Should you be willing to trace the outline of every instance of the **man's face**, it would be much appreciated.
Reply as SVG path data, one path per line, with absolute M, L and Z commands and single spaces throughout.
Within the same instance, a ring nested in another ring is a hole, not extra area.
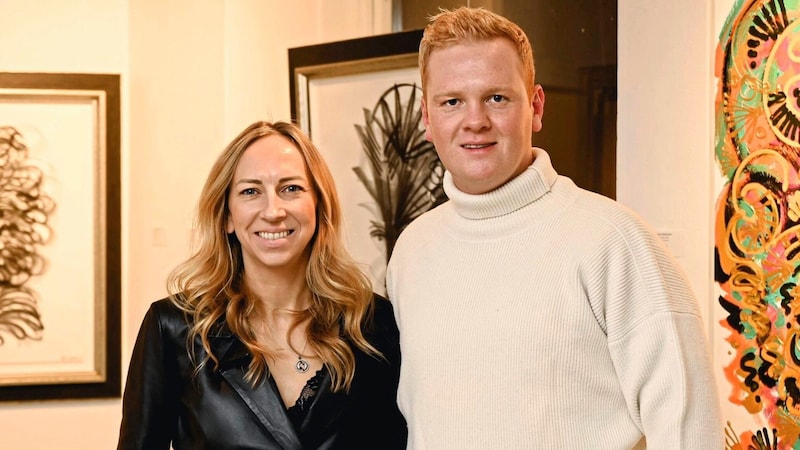
M 541 129 L 544 97 L 541 86 L 535 86 L 532 98 L 528 98 L 521 60 L 511 42 L 502 37 L 454 45 L 433 51 L 428 58 L 425 95 L 422 101 L 423 121 L 426 127 L 426 138 L 433 143 L 444 166 L 451 174 L 456 187 L 469 194 L 481 194 L 497 188 L 526 169 L 532 161 L 531 134 Z

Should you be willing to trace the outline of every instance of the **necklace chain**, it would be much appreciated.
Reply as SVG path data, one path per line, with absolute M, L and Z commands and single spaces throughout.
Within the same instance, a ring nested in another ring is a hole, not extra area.
M 310 369 L 310 365 L 308 361 L 304 358 L 304 354 L 308 345 L 308 338 L 306 335 L 306 340 L 302 350 L 300 353 L 296 353 L 297 355 L 297 360 L 295 363 L 295 368 L 296 372 L 301 373 L 306 373 Z M 271 335 L 274 330 L 265 319 L 260 326 L 266 328 L 267 334 Z M 291 343 L 287 346 L 292 349 Z

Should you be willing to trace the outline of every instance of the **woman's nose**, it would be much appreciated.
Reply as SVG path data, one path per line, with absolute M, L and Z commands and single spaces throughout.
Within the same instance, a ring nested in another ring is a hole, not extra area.
M 268 196 L 266 204 L 262 210 L 261 214 L 263 218 L 269 221 L 274 221 L 281 220 L 286 217 L 286 212 L 283 203 L 282 199 L 276 195 L 271 195 L 273 196 Z

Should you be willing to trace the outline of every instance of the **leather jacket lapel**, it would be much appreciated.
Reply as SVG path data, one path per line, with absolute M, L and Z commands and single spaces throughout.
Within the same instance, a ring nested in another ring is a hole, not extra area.
M 302 450 L 302 444 L 289 418 L 280 396 L 267 380 L 254 389 L 245 376 L 251 356 L 244 345 L 232 334 L 222 335 L 211 337 L 211 344 L 216 354 L 220 356 L 220 373 L 238 394 L 268 433 L 286 450 Z

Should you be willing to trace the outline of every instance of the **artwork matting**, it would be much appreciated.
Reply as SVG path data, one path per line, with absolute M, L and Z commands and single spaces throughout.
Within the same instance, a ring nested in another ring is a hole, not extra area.
M 0 312 L 7 313 L 5 322 L 0 322 L 0 401 L 54 400 L 119 397 L 121 386 L 120 351 L 120 76 L 114 74 L 0 73 L 0 140 L 4 144 L 0 167 L 0 242 L 19 229 L 8 215 L 23 212 L 24 218 L 16 221 L 29 223 L 26 260 L 34 261 L 25 277 L 16 276 L 14 261 L 22 261 L 17 255 L 5 255 L 0 250 Z M 30 297 L 13 303 L 21 291 Z M 29 206 L 16 206 L 24 198 Z M 21 193 L 22 186 L 30 191 Z

